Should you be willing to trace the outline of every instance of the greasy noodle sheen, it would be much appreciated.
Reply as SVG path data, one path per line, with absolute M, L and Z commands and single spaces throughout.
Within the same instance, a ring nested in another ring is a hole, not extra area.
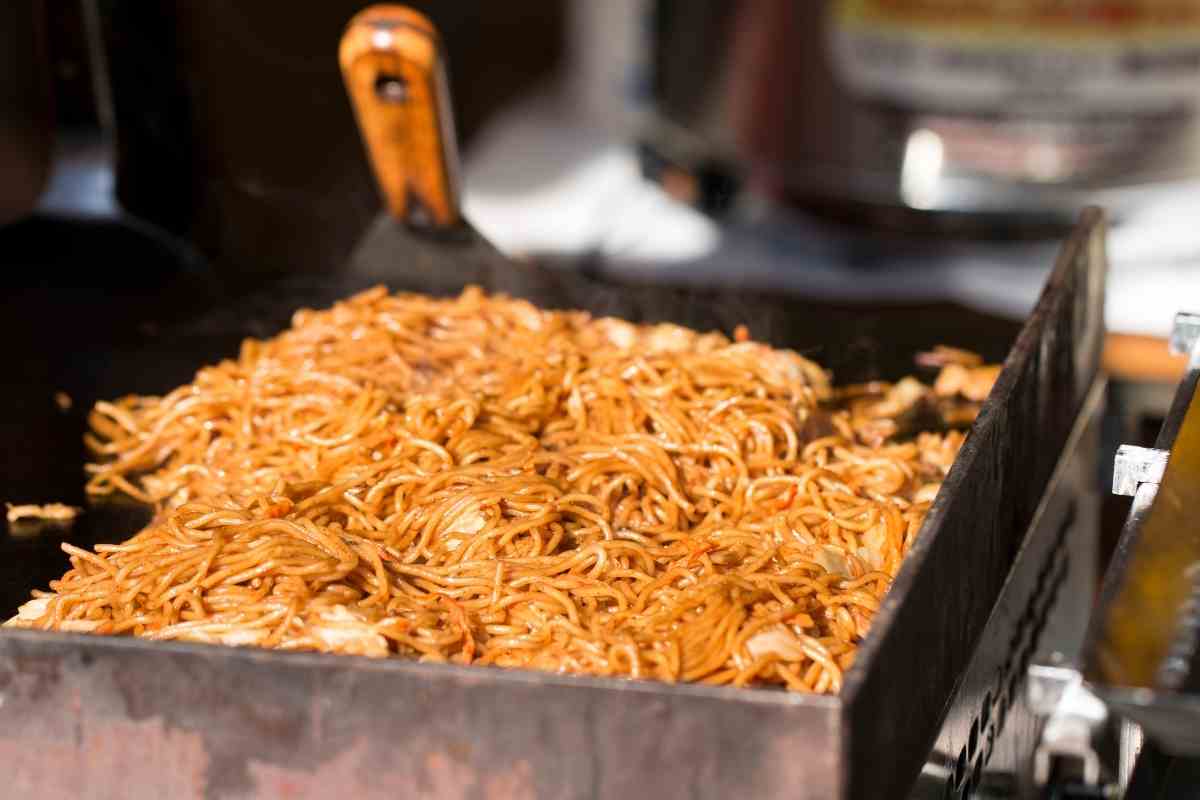
M 905 443 L 859 437 L 848 414 L 817 409 L 829 390 L 824 372 L 793 352 L 669 325 L 640 326 L 577 312 L 553 312 L 474 289 L 446 301 L 374 289 L 322 311 L 299 311 L 290 329 L 270 341 L 246 341 L 238 358 L 205 369 L 169 395 L 97 403 L 91 415 L 90 493 L 122 492 L 157 506 L 155 521 L 128 541 L 87 551 L 64 544 L 73 568 L 23 607 L 10 625 L 181 640 L 348 653 L 717 684 L 774 684 L 801 691 L 835 693 L 963 438 L 926 432 Z

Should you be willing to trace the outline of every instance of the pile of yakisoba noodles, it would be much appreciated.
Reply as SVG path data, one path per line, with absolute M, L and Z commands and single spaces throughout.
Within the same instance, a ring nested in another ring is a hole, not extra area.
M 73 568 L 23 606 L 11 626 L 369 655 L 716 684 L 773 684 L 808 692 L 836 692 L 963 439 L 960 434 L 921 434 L 902 443 L 859 436 L 849 413 L 817 410 L 830 391 L 823 371 L 793 352 L 669 325 L 645 326 L 573 312 L 554 312 L 472 289 L 449 301 L 376 289 L 321 311 L 298 311 L 290 329 L 269 341 L 246 341 L 238 358 L 205 369 L 169 395 L 98 403 L 91 415 L 91 494 L 125 493 L 158 507 L 154 522 L 127 542 L 86 550 L 64 544 Z

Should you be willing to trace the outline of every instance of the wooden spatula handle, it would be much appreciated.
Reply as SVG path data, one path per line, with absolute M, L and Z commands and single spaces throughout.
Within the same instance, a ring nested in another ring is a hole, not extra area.
M 368 7 L 350 20 L 340 44 L 340 63 L 343 77 L 388 210 L 396 218 L 415 226 L 439 228 L 455 226 L 460 217 L 457 183 L 457 148 L 440 41 L 436 30 L 426 17 L 402 5 L 381 4 Z

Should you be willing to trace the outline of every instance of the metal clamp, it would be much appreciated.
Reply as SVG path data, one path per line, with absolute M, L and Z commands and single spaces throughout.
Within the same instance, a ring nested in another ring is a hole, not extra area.
M 1059 795 L 1073 797 L 1109 797 L 1115 789 L 1105 757 L 1105 738 L 1109 735 L 1107 706 L 1085 686 L 1080 671 L 1070 666 L 1033 664 L 1028 668 L 1026 699 L 1031 711 L 1046 721 L 1034 757 L 1034 780 L 1037 786 L 1045 788 L 1055 784 L 1062 789 L 1073 788 Z
M 1170 455 L 1170 451 L 1122 444 L 1117 451 L 1114 462 L 1112 493 L 1117 495 L 1134 496 L 1139 485 L 1143 483 L 1160 484 Z

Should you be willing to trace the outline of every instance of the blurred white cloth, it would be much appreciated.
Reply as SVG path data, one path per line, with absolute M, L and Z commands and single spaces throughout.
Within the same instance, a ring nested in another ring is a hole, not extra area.
M 610 126 L 580 118 L 569 98 L 547 92 L 512 110 L 489 127 L 465 162 L 465 213 L 480 230 L 507 253 L 598 254 L 603 273 L 649 277 L 666 281 L 751 288 L 779 288 L 824 301 L 948 300 L 1004 316 L 1023 318 L 1035 304 L 1059 243 L 927 243 L 918 245 L 872 240 L 795 212 L 775 210 L 721 225 L 676 201 L 642 178 L 631 146 Z M 1200 224 L 1200 190 L 1180 192 L 1113 229 L 1109 244 L 1111 266 L 1106 314 L 1109 330 L 1166 337 L 1176 310 L 1200 309 Z

